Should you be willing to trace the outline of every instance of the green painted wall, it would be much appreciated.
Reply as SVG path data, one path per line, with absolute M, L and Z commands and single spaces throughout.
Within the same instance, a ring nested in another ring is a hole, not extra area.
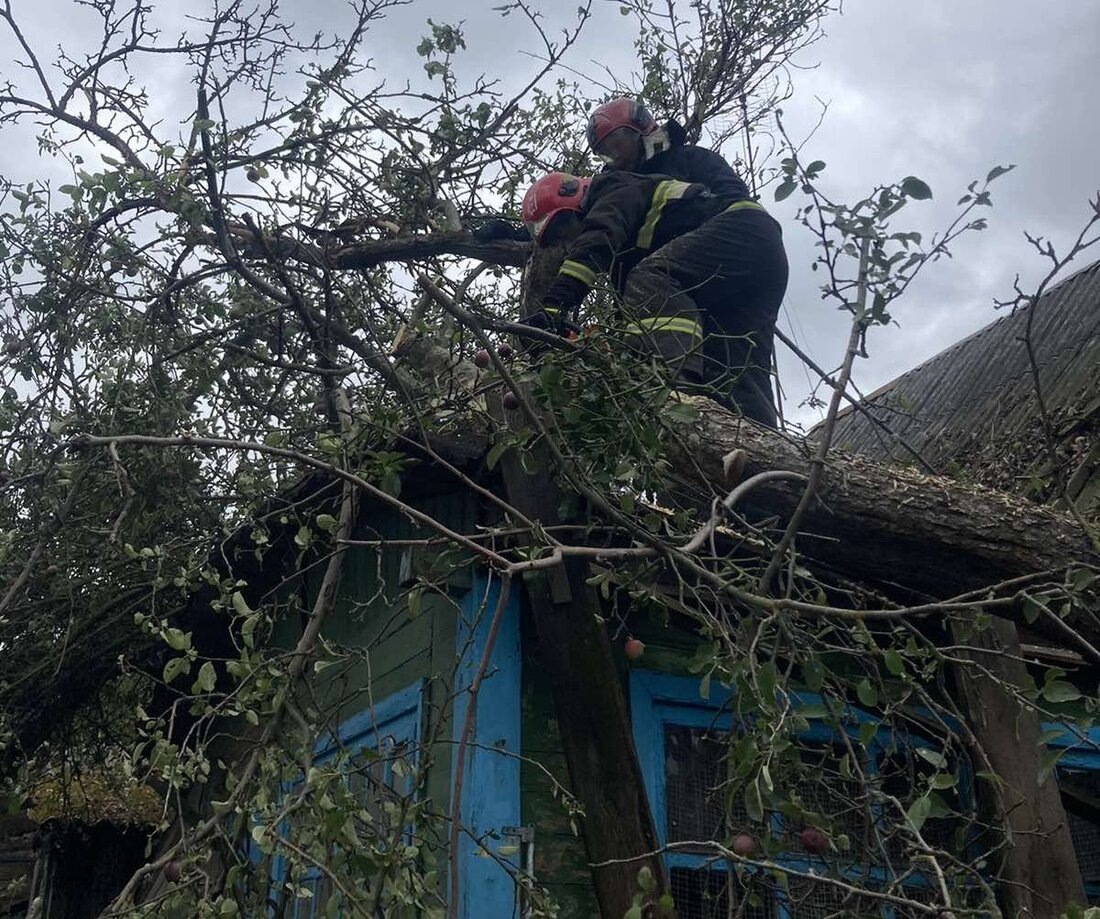
M 434 737 L 445 742 L 432 745 L 426 790 L 435 811 L 447 813 L 451 764 L 450 688 L 456 659 L 455 639 L 458 602 L 469 586 L 469 574 L 463 571 L 450 580 L 449 590 L 425 590 L 411 605 L 409 599 L 410 575 L 434 576 L 434 550 L 393 546 L 382 549 L 355 546 L 349 550 L 337 607 L 322 629 L 322 637 L 338 653 L 349 657 L 323 669 L 314 679 L 313 692 L 322 710 L 331 711 L 334 725 L 417 681 L 425 681 L 424 714 L 420 733 L 425 742 Z M 415 526 L 409 519 L 388 508 L 369 505 L 362 510 L 354 539 L 418 540 L 432 538 L 435 533 Z M 454 494 L 411 501 L 415 506 L 455 530 L 466 533 L 474 528 L 476 505 L 466 495 Z M 276 643 L 285 647 L 294 643 L 304 623 L 286 620 L 277 625 Z M 322 562 L 307 575 L 306 597 L 314 597 L 325 569 Z

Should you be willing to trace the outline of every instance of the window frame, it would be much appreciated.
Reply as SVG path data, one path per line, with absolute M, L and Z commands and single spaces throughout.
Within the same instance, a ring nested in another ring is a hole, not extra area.
M 726 864 L 711 856 L 683 851 L 667 851 L 667 797 L 664 738 L 666 725 L 731 731 L 735 720 L 730 705 L 735 695 L 732 688 L 711 682 L 707 699 L 700 697 L 700 677 L 678 675 L 632 667 L 629 682 L 632 731 L 658 842 L 667 871 L 677 868 L 726 872 Z M 882 726 L 869 745 L 864 769 L 874 775 L 879 758 L 897 745 L 899 738 L 912 747 L 932 747 L 925 740 Z M 821 865 L 818 859 L 795 852 L 786 852 L 776 859 L 777 865 L 808 874 Z M 811 719 L 809 730 L 799 736 L 811 744 L 833 744 L 839 736 L 836 729 Z M 841 729 L 856 738 L 861 724 L 878 721 L 873 715 L 849 705 L 845 712 L 850 722 Z M 887 882 L 887 869 L 852 865 L 850 877 L 873 882 Z M 790 695 L 795 709 L 823 706 L 821 695 L 807 692 L 795 692 Z M 775 890 L 775 919 L 794 919 L 784 891 Z M 883 904 L 882 919 L 895 919 L 895 910 L 888 904 Z M 780 815 L 769 816 L 773 831 L 779 830 Z M 927 886 L 914 877 L 906 886 L 917 887 Z
M 342 721 L 334 731 L 328 731 L 315 741 L 310 765 L 323 765 L 342 751 L 352 756 L 367 748 L 378 750 L 378 742 L 392 736 L 396 743 L 408 742 L 412 745 L 414 769 L 419 757 L 419 747 L 422 735 L 425 680 L 419 679 Z M 307 900 L 296 898 L 287 908 L 288 919 L 317 919 L 319 909 L 323 907 L 315 895 Z M 280 890 L 286 880 L 286 857 L 277 854 L 272 860 L 271 883 L 273 890 Z M 321 878 L 323 874 L 319 868 L 311 867 L 306 869 L 300 881 L 302 885 Z M 291 793 L 302 785 L 304 778 L 284 784 L 284 793 Z M 267 914 L 273 915 L 270 906 Z M 390 763 L 386 769 L 393 770 Z
M 1040 729 L 1047 738 L 1047 748 L 1063 751 L 1053 770 L 1057 781 L 1062 772 L 1067 770 L 1100 773 L 1100 726 L 1084 730 L 1078 729 L 1065 722 L 1043 722 Z M 1100 882 L 1090 882 L 1084 881 L 1086 898 L 1091 904 L 1100 903 Z

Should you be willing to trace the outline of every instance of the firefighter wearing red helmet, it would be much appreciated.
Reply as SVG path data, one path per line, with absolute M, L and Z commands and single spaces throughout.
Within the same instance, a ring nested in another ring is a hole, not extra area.
M 662 174 L 684 181 L 703 184 L 714 194 L 735 199 L 750 198 L 750 191 L 740 176 L 720 155 L 708 149 L 686 143 L 685 129 L 674 120 L 668 120 L 661 126 L 641 103 L 629 97 L 618 97 L 597 107 L 588 118 L 587 138 L 590 148 L 606 163 L 605 170 L 615 169 L 651 174 Z
M 539 310 L 522 321 L 537 328 L 564 330 L 601 273 L 608 274 L 620 295 L 630 344 L 659 357 L 683 382 L 706 387 L 706 392 L 758 422 L 775 427 L 776 415 L 770 377 L 772 329 L 788 276 L 778 223 L 755 201 L 713 194 L 706 186 L 662 176 L 610 170 L 588 181 L 561 172 L 541 178 L 524 196 L 523 221 L 540 246 L 569 242 L 566 257 Z

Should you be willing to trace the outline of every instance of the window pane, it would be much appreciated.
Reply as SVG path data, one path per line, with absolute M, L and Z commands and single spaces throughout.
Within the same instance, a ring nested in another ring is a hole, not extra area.
M 668 841 L 711 840 L 720 838 L 724 827 L 722 789 L 726 776 L 726 758 L 728 751 L 728 735 L 722 732 L 676 725 L 665 725 L 665 766 L 667 810 L 666 827 Z M 731 818 L 738 825 L 746 823 L 748 819 L 739 796 L 733 802 Z
M 879 781 L 883 794 L 896 799 L 906 809 L 916 797 L 924 793 L 933 769 L 926 760 L 916 755 L 912 749 L 902 749 L 882 757 L 879 764 Z M 958 856 L 965 850 L 969 823 L 960 803 L 957 788 L 937 790 L 936 796 L 951 813 L 947 816 L 932 816 L 925 821 L 921 829 L 922 838 L 932 847 Z M 891 863 L 896 867 L 904 865 L 911 836 L 903 831 L 897 806 L 885 801 L 881 806 L 882 818 L 879 823 L 879 833 Z M 957 775 L 959 771 L 957 764 L 950 763 L 950 768 Z
M 407 841 L 411 842 L 406 810 L 415 795 L 413 780 L 415 767 L 416 745 L 410 741 L 397 742 L 391 737 L 384 738 L 380 747 L 365 747 L 354 756 L 348 765 L 348 785 L 357 802 L 368 816 L 357 820 L 361 831 L 371 839 L 393 840 L 399 837 L 404 829 Z
M 678 919 L 726 919 L 730 916 L 728 880 L 727 872 L 702 868 L 696 869 L 674 868 L 670 873 L 670 890 L 676 905 Z M 734 915 L 743 919 L 772 919 L 776 915 L 773 893 L 761 883 L 748 884 L 734 875 Z
M 1087 883 L 1100 883 L 1100 823 L 1086 816 L 1083 807 L 1075 814 L 1073 792 L 1100 803 L 1100 773 L 1079 771 L 1059 770 L 1058 779 L 1060 787 L 1069 792 L 1064 798 L 1072 840 L 1083 879 Z
M 881 901 L 871 897 L 861 896 L 831 885 L 811 881 L 801 878 L 791 878 L 789 885 L 789 914 L 800 919 L 866 919 L 882 919 L 883 911 Z
M 834 838 L 841 833 L 849 837 L 851 857 L 860 861 L 866 860 L 870 848 L 868 799 L 854 766 L 851 779 L 841 775 L 840 762 L 847 751 L 838 747 L 804 747 L 800 752 L 800 771 L 793 790 L 805 810 L 824 816 L 822 822 Z M 794 821 L 785 821 L 783 838 L 786 843 L 793 846 L 803 827 Z

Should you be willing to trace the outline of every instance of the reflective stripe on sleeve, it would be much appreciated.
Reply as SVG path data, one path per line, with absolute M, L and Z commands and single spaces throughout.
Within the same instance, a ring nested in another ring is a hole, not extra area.
M 565 275 L 580 281 L 589 287 L 594 287 L 596 280 L 596 273 L 591 269 L 585 265 L 575 261 L 566 259 L 562 264 L 559 270 L 559 274 Z
M 676 180 L 665 180 L 658 183 L 653 194 L 648 212 L 637 237 L 636 244 L 639 248 L 647 249 L 652 246 L 656 228 L 665 207 L 670 200 L 681 198 L 691 186 L 691 183 L 683 182 Z

